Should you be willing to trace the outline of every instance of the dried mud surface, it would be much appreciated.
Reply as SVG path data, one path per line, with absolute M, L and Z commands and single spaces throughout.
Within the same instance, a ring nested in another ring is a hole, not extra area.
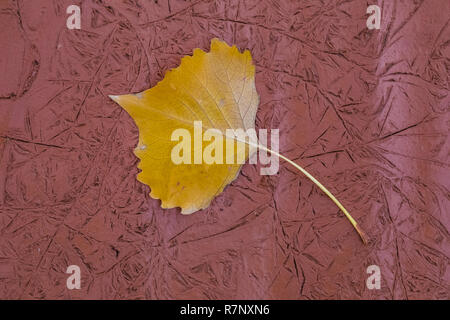
M 315 1 L 180 1 L 174 0 L 72 1 L 60 0 L 26 1 L 0 1 L 0 298 L 5 299 L 219 299 L 449 299 L 450 284 L 449 105 L 450 4 L 448 0 L 388 1 L 333 0 Z M 244 49 L 250 49 L 256 65 L 256 84 L 261 100 L 257 118 L 257 128 L 280 128 L 281 152 L 305 167 L 335 194 L 360 223 L 372 240 L 366 247 L 337 207 L 306 178 L 282 162 L 278 176 L 261 177 L 257 166 L 245 164 L 241 175 L 204 211 L 183 217 L 178 210 L 161 210 L 159 203 L 148 196 L 149 189 L 135 180 L 137 160 L 132 151 L 139 140 L 135 123 L 107 95 L 141 91 L 159 82 L 167 70 L 177 66 L 184 55 L 191 54 L 194 48 L 209 49 L 209 41 L 215 36 Z M 382 10 L 381 30 L 366 29 L 366 7 L 371 4 L 379 4 Z M 67 5 L 81 4 L 82 30 L 66 29 Z M 81 290 L 66 289 L 67 265 L 80 265 L 82 276 Z M 381 290 L 366 289 L 367 267 L 373 264 L 381 267 Z

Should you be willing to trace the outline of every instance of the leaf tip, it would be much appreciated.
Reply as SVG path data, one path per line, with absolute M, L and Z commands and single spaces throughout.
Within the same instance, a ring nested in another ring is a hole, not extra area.
M 113 100 L 113 101 L 118 102 L 119 98 L 119 96 L 117 95 L 109 95 L 108 97 Z

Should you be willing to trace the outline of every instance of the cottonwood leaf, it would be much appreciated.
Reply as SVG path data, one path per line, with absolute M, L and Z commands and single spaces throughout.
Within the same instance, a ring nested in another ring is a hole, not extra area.
M 180 66 L 167 72 L 163 80 L 153 87 L 137 94 L 129 94 L 110 97 L 126 110 L 134 120 L 139 130 L 139 142 L 134 154 L 141 160 L 137 166 L 142 170 L 138 175 L 137 179 L 151 188 L 150 196 L 161 201 L 161 208 L 180 207 L 183 214 L 189 214 L 209 206 L 212 200 L 224 190 L 238 175 L 242 165 L 258 148 L 274 154 L 292 165 L 304 174 L 335 202 L 356 229 L 365 244 L 367 241 L 364 233 L 344 207 L 325 187 L 303 168 L 284 156 L 262 145 L 255 139 L 240 139 L 235 136 L 225 134 L 227 129 L 254 129 L 259 98 L 255 85 L 255 68 L 249 51 L 240 52 L 235 46 L 230 47 L 224 42 L 217 39 L 212 39 L 209 53 L 196 48 L 191 56 L 182 57 Z M 177 129 L 185 130 L 192 138 L 187 142 L 192 152 L 189 156 L 191 163 L 174 163 L 172 153 L 180 141 L 172 139 L 172 135 Z M 223 142 L 211 154 L 223 153 L 224 163 L 207 163 L 203 161 L 196 163 L 194 154 L 202 154 L 221 138 Z M 217 130 L 218 134 L 211 138 L 211 143 L 194 144 L 198 121 L 202 122 L 201 135 L 209 129 Z M 225 161 L 227 143 L 232 143 L 236 161 L 240 157 L 244 161 L 231 163 Z
M 237 177 L 242 164 L 174 164 L 171 158 L 171 151 L 179 142 L 171 140 L 173 131 L 180 128 L 188 130 L 194 138 L 194 121 L 202 121 L 203 132 L 207 129 L 219 129 L 222 133 L 227 129 L 254 129 L 259 97 L 255 87 L 255 71 L 250 52 L 246 49 L 242 54 L 235 46 L 231 47 L 217 39 L 213 39 L 208 53 L 196 48 L 191 56 L 182 57 L 180 66 L 167 72 L 163 80 L 152 88 L 139 93 L 111 97 L 131 115 L 139 130 L 139 142 L 134 154 L 141 160 L 138 166 L 142 171 L 138 175 L 138 180 L 151 188 L 150 197 L 161 200 L 162 208 L 180 207 L 182 213 L 188 214 L 208 207 L 212 199 Z M 240 141 L 233 141 L 235 152 L 245 152 L 245 161 L 254 148 L 239 148 Z M 191 139 L 192 155 L 200 150 L 194 144 L 194 139 Z M 209 143 L 203 143 L 201 154 Z M 224 137 L 224 146 L 229 138 Z

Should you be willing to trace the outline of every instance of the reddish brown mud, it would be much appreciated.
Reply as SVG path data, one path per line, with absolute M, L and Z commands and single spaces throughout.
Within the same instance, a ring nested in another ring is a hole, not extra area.
M 449 104 L 450 6 L 449 0 L 421 1 L 267 1 L 180 1 L 174 0 L 142 1 L 2 0 L 0 4 L 0 299 L 130 298 L 161 299 L 265 298 L 270 299 L 448 299 L 450 286 Z M 137 159 L 132 152 L 138 141 L 138 131 L 131 118 L 107 95 L 137 92 L 155 85 L 169 68 L 177 67 L 183 55 L 191 54 L 194 48 L 208 49 L 213 36 L 251 51 L 256 65 L 256 80 L 261 102 L 257 116 L 257 128 L 280 128 L 281 153 L 301 164 L 333 192 L 364 229 L 371 241 L 366 246 L 333 202 L 301 174 L 282 162 L 278 176 L 260 176 L 258 167 L 246 164 L 237 180 L 205 210 L 185 217 L 176 210 L 161 210 L 158 202 L 148 197 L 149 189 L 135 180 Z M 66 29 L 66 8 L 71 4 L 81 4 L 81 30 Z M 69 265 L 79 265 L 82 277 L 81 290 L 67 290 L 65 271 Z M 378 4 L 382 10 L 381 30 L 367 30 L 367 5 Z M 381 290 L 369 290 L 366 286 L 367 266 L 379 265 L 381 273 Z

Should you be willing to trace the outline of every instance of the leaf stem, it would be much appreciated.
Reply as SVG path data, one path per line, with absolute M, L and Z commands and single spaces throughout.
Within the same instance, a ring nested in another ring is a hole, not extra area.
M 345 215 L 350 222 L 358 233 L 360 237 L 364 244 L 368 243 L 367 237 L 365 233 L 359 226 L 355 220 L 345 208 L 329 190 L 325 187 L 315 178 L 308 172 L 298 164 L 279 153 L 272 150 L 260 144 L 247 141 L 241 141 L 260 149 L 264 150 L 273 154 L 284 160 L 293 166 L 300 171 L 307 177 L 323 191 L 339 208 Z

